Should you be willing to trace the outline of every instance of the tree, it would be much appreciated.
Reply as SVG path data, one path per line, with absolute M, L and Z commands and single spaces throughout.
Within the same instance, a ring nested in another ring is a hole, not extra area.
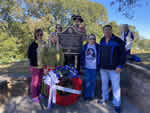
M 142 40 L 138 40 L 136 43 L 136 47 L 139 47 L 137 48 L 143 49 L 147 51 L 150 51 L 150 40 L 144 39 L 140 39 Z
M 2 47 L 7 46 L 7 48 L 13 48 L 13 50 L 9 51 L 11 49 L 4 49 L 9 53 L 17 54 L 22 57 L 26 56 L 26 53 L 28 46 L 33 39 L 33 34 L 35 29 L 37 28 L 41 28 L 44 32 L 44 38 L 46 41 L 50 33 L 54 31 L 56 23 L 60 23 L 64 28 L 68 26 L 68 25 L 72 25 L 71 16 L 74 14 L 79 14 L 84 18 L 87 31 L 88 34 L 93 33 L 98 37 L 98 41 L 101 39 L 99 38 L 103 36 L 102 30 L 102 26 L 99 25 L 101 24 L 105 24 L 108 20 L 107 13 L 105 7 L 100 4 L 95 3 L 87 0 L 54 0 L 10 0 L 1 0 L 0 3 L 0 40 L 6 40 L 7 43 L 0 42 L 0 45 L 2 45 Z M 15 55 L 10 55 L 11 56 L 7 58 L 13 57 Z M 12 44 L 11 46 L 8 44 Z M 4 58 L 4 53 L 3 56 Z
M 134 8 L 137 7 L 148 4 L 148 0 L 147 1 L 139 0 L 111 0 L 110 5 L 113 6 L 117 6 L 117 10 L 125 16 L 130 19 L 132 19 L 134 16 Z
M 109 23 L 112 27 L 113 32 L 116 36 L 120 37 L 121 31 L 119 25 L 114 21 L 112 21 Z

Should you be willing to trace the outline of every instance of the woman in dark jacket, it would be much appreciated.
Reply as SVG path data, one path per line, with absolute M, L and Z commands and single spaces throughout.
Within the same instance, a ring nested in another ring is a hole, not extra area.
M 90 100 L 94 98 L 95 96 L 96 82 L 96 78 L 97 72 L 99 69 L 98 63 L 99 61 L 99 56 L 98 58 L 99 52 L 98 54 L 99 50 L 99 44 L 96 43 L 96 36 L 94 34 L 90 34 L 88 37 L 88 43 L 87 43 L 82 47 L 80 57 L 81 55 L 80 60 L 81 60 L 80 62 L 80 66 L 83 68 L 84 72 L 85 81 L 84 86 L 84 99 L 86 100 Z
M 30 71 L 32 76 L 31 87 L 32 96 L 32 100 L 37 103 L 38 101 L 39 103 L 39 101 L 38 97 L 40 93 L 40 89 L 42 81 L 43 70 L 42 67 L 41 62 L 39 56 L 40 58 L 39 54 L 40 56 L 40 51 L 42 47 L 45 44 L 43 40 L 42 42 L 43 31 L 40 29 L 36 29 L 34 33 L 34 40 L 30 45 L 28 49 L 28 57 L 30 64 Z

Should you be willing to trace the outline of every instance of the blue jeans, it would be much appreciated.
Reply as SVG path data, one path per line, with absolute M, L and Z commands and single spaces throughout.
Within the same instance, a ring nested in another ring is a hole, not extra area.
M 84 97 L 87 98 L 94 98 L 95 94 L 96 84 L 96 76 L 97 74 L 96 69 L 85 69 L 85 78 L 84 91 Z
M 120 74 L 115 72 L 115 70 L 100 69 L 102 84 L 102 96 L 104 100 L 108 100 L 109 99 L 108 88 L 109 79 L 111 80 L 113 93 L 113 102 L 114 106 L 120 106 L 121 101 L 120 97 L 121 99 L 120 90 Z

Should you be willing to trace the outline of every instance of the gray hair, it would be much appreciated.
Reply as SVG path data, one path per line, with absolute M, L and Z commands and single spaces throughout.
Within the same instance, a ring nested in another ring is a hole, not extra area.
M 95 34 L 91 33 L 88 37 L 88 40 L 92 35 L 96 40 L 96 38 Z

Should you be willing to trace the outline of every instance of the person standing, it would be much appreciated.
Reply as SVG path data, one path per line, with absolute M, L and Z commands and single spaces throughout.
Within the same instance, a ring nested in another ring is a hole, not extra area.
M 56 27 L 56 32 L 52 33 L 52 34 L 48 41 L 48 44 L 43 47 L 43 51 L 41 53 L 41 59 L 44 70 L 44 74 L 46 75 L 49 71 L 54 70 L 58 67 L 61 66 L 63 66 L 64 62 L 64 55 L 63 50 L 60 46 L 58 36 L 57 38 L 57 33 L 60 33 L 62 30 L 62 28 L 60 24 L 57 24 Z M 44 81 L 42 84 L 41 93 L 41 97 L 44 96 L 48 96 L 49 94 L 49 86 L 45 84 L 44 85 Z
M 48 44 L 51 40 L 51 38 L 55 38 L 56 40 L 57 34 L 57 33 L 61 33 L 62 31 L 62 26 L 59 24 L 58 23 L 55 27 L 55 32 L 52 32 L 52 33 L 48 40 Z
M 133 43 L 134 37 L 133 33 L 129 30 L 129 28 L 128 24 L 124 24 L 123 27 L 123 32 L 121 34 L 121 39 L 125 42 L 125 46 L 127 55 L 130 55 Z
M 31 86 L 32 100 L 37 103 L 39 102 L 38 96 L 40 95 L 40 90 L 42 82 L 43 70 L 41 65 L 40 56 L 41 49 L 44 44 L 45 44 L 43 40 L 42 39 L 43 35 L 43 31 L 40 29 L 36 29 L 34 33 L 34 40 L 30 45 L 28 49 L 28 57 L 30 64 L 30 70 L 32 77 Z
M 77 32 L 86 33 L 85 27 L 83 23 L 84 22 L 83 18 L 79 15 L 74 15 L 73 14 L 72 19 L 74 22 L 73 26 L 72 26 L 75 30 Z
M 98 58 L 99 44 L 96 43 L 96 36 L 94 34 L 90 34 L 88 37 L 88 43 L 85 44 L 82 48 L 80 56 L 82 57 L 80 57 L 81 59 L 80 58 L 81 65 L 80 63 L 81 67 L 83 67 L 85 74 L 84 72 L 85 77 L 84 92 L 84 99 L 86 100 L 93 99 L 95 97 L 96 81 L 97 70 L 99 70 L 98 63 Z
M 85 39 L 86 41 L 86 32 L 85 27 L 83 23 L 84 22 L 83 18 L 79 15 L 74 15 L 73 14 L 72 19 L 74 23 L 72 26 L 75 31 L 80 33 L 83 34 L 82 41 L 81 39 L 82 43 Z M 65 64 L 68 64 L 66 65 L 71 64 L 75 65 L 75 57 L 77 57 L 77 69 L 80 73 L 80 54 L 78 55 L 69 54 L 65 55 Z
M 126 60 L 125 45 L 123 41 L 119 38 L 115 36 L 112 32 L 112 26 L 110 25 L 106 25 L 103 27 L 104 37 L 101 39 L 100 44 L 100 49 L 99 56 L 100 60 L 99 64 L 100 66 L 100 71 L 102 83 L 102 99 L 97 102 L 102 104 L 108 101 L 109 97 L 108 90 L 108 85 L 109 79 L 111 80 L 113 93 L 113 102 L 114 108 L 117 113 L 120 113 L 121 96 L 120 91 L 120 73 L 122 70 Z

